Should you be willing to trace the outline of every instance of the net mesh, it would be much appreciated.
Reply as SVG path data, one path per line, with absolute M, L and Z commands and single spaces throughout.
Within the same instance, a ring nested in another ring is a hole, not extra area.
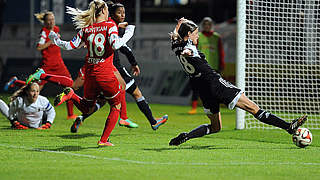
M 320 129 L 320 43 L 320 0 L 271 0 L 267 2 L 264 0 L 246 0 L 246 62 L 245 77 L 246 95 L 263 109 L 275 114 L 288 122 L 303 114 L 308 114 L 308 120 L 304 126 L 311 129 Z M 251 115 L 246 112 L 245 119 L 245 127 L 248 128 L 274 128 L 259 122 Z

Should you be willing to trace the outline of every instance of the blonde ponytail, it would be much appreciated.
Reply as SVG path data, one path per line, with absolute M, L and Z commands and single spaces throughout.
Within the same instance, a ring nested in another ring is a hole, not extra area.
M 73 8 L 68 6 L 66 6 L 67 10 L 67 14 L 69 14 L 73 16 L 72 19 L 77 30 L 88 26 L 93 24 L 95 21 L 97 16 L 100 14 L 102 8 L 106 6 L 105 2 L 102 0 L 92 0 L 94 1 L 90 2 L 88 10 L 84 10 L 84 11 L 77 8 Z M 101 10 L 100 11 L 96 11 L 99 10 Z
M 44 24 L 45 20 L 45 18 L 49 15 L 53 15 L 54 16 L 53 12 L 49 11 L 45 11 L 47 12 L 42 12 L 34 14 L 34 15 L 39 22 L 43 24 Z

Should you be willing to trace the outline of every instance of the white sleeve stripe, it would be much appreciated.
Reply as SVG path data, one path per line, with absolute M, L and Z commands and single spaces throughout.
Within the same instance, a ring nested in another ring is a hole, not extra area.
M 42 31 L 40 36 L 40 40 L 39 40 L 38 44 L 42 44 L 40 45 L 45 44 L 46 36 L 47 38 L 45 31 Z
M 116 26 L 114 26 L 110 28 L 108 32 L 108 34 L 117 33 L 118 33 L 118 30 Z

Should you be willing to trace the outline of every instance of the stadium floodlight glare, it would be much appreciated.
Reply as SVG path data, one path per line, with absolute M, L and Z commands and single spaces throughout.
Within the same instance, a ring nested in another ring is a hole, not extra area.
M 237 36 L 237 72 L 236 76 L 237 86 L 245 90 L 247 96 L 262 108 L 271 112 L 286 120 L 290 121 L 303 114 L 308 114 L 308 120 L 304 126 L 310 129 L 320 129 L 320 20 L 320 0 L 244 0 L 238 1 Z M 270 129 L 274 127 L 261 123 L 248 113 L 241 110 L 237 110 L 237 129 L 252 128 Z

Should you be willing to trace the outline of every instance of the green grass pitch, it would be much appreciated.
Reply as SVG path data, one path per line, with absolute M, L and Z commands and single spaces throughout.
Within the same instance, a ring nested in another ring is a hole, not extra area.
M 169 114 L 169 121 L 154 132 L 146 119 L 134 103 L 128 103 L 128 116 L 140 125 L 138 129 L 132 129 L 116 126 L 110 137 L 114 147 L 97 148 L 97 143 L 102 132 L 109 107 L 105 106 L 85 121 L 76 134 L 70 133 L 71 120 L 66 120 L 66 109 L 64 104 L 56 108 L 56 119 L 51 129 L 47 130 L 11 130 L 8 122 L 2 115 L 0 119 L 0 179 L 62 179 L 138 179 L 220 179 L 250 179 L 254 180 L 261 179 L 320 179 L 320 149 L 319 130 L 312 130 L 313 136 L 313 142 L 311 146 L 303 149 L 297 147 L 292 143 L 291 136 L 281 130 L 235 130 L 235 112 L 222 108 L 222 119 L 223 127 L 221 132 L 196 139 L 191 140 L 177 147 L 168 146 L 168 142 L 180 132 L 188 131 L 203 123 L 210 123 L 200 107 L 197 115 L 186 114 L 190 107 L 180 106 L 151 104 L 154 115 L 158 117 L 164 114 Z

